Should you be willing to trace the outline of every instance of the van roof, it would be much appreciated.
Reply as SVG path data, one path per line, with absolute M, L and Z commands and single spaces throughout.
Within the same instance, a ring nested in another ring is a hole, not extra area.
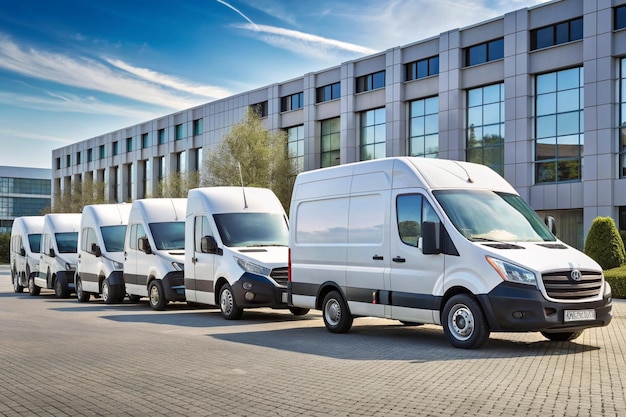
M 129 219 L 133 220 L 142 219 L 147 223 L 160 222 L 185 221 L 187 201 L 187 198 L 148 198 L 133 201 L 130 212 Z
M 202 200 L 205 208 L 213 214 L 220 213 L 255 212 L 284 213 L 282 205 L 274 193 L 271 189 L 255 187 L 241 187 L 221 186 L 219 187 L 210 187 L 198 188 L 189 190 L 188 198 L 197 198 Z
M 91 218 L 95 224 L 99 226 L 122 225 L 127 225 L 131 208 L 131 204 L 121 203 L 119 204 L 101 204 L 87 205 L 83 207 L 81 222 L 81 226 L 84 226 L 87 219 Z
M 41 233 L 43 229 L 44 221 L 44 216 L 23 216 L 15 219 L 11 230 L 16 230 L 19 224 L 26 234 Z
M 80 226 L 81 214 L 79 213 L 51 213 L 45 215 L 44 224 L 44 229 L 49 229 L 55 232 L 77 232 Z

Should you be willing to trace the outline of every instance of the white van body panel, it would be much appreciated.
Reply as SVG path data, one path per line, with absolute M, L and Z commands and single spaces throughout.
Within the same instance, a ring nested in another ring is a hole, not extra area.
M 123 292 L 123 282 L 124 242 L 131 206 L 130 204 L 123 203 L 119 204 L 102 204 L 86 205 L 83 209 L 80 226 L 78 256 L 78 264 L 76 278 L 81 280 L 82 290 L 88 293 L 98 295 L 102 293 L 102 283 L 107 278 L 112 285 L 117 285 L 121 287 L 120 291 Z M 97 253 L 92 251 L 92 245 L 97 245 Z
M 182 269 L 184 264 L 184 225 L 187 202 L 187 198 L 149 198 L 134 201 L 131 206 L 125 240 L 124 265 L 124 281 L 126 293 L 130 296 L 147 297 L 150 284 L 154 279 L 160 281 L 164 291 L 163 295 L 167 301 L 184 301 L 184 290 Z M 139 250 L 138 239 L 142 236 L 146 237 L 150 248 L 150 253 Z M 154 234 L 160 224 L 170 229 L 171 233 L 166 231 L 161 235 Z M 138 230 L 143 231 L 143 235 L 137 235 Z
M 35 285 L 42 288 L 53 288 L 57 278 L 64 280 L 64 291 L 73 291 L 74 287 L 74 281 L 73 279 L 77 264 L 77 246 L 81 215 L 80 213 L 53 213 L 45 215 L 42 236 L 39 273 L 34 280 Z
M 442 314 L 447 300 L 457 294 L 470 294 L 480 305 L 492 331 L 513 331 L 576 332 L 584 328 L 609 324 L 611 317 L 610 286 L 604 282 L 600 266 L 587 256 L 555 239 L 535 214 L 503 178 L 486 166 L 466 162 L 408 157 L 397 157 L 343 165 L 300 173 L 295 181 L 290 210 L 290 262 L 289 305 L 296 307 L 322 309 L 323 298 L 333 289 L 342 295 L 352 316 L 376 316 L 409 322 L 442 324 Z M 579 310 L 595 318 L 584 322 L 563 322 L 565 311 Z M 424 251 L 424 227 L 435 226 L 427 232 L 429 249 Z M 579 286 L 569 274 L 583 281 Z M 436 252 L 430 251 L 435 242 Z
M 249 187 L 208 187 L 189 190 L 186 220 L 185 291 L 187 301 L 213 305 L 220 304 L 218 299 L 221 287 L 226 283 L 232 287 L 237 304 L 241 307 L 256 307 L 267 306 L 277 308 L 286 308 L 286 278 L 288 251 L 287 246 L 287 218 L 281 203 L 272 191 L 268 189 Z M 280 244 L 265 241 L 268 236 L 278 232 L 269 226 L 253 222 L 245 223 L 246 230 L 237 231 L 218 224 L 215 218 L 228 218 L 227 216 L 249 216 L 239 218 L 243 222 L 255 214 L 259 216 L 268 216 L 277 221 L 284 230 L 284 237 Z M 206 236 L 212 236 L 218 248 L 216 253 L 204 253 L 200 247 L 200 239 Z M 254 280 L 252 293 L 257 290 L 254 300 L 244 300 L 241 288 L 244 278 Z M 243 263 L 247 263 L 260 272 L 253 273 L 243 270 L 237 258 Z M 238 239 L 243 240 L 230 244 L 229 239 L 233 242 Z M 223 232 L 230 236 L 222 236 Z
M 10 263 L 15 292 L 21 292 L 28 284 L 28 279 L 37 275 L 39 270 L 40 246 L 44 220 L 44 216 L 23 216 L 15 219 L 12 226 L 11 237 Z

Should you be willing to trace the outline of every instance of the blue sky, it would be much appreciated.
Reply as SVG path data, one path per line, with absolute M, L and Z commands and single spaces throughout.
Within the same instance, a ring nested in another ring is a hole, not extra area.
M 524 7 L 531 7 L 542 0 L 316 0 L 184 0 L 178 1 L 146 0 L 54 0 L 0 0 L 0 165 L 50 168 L 53 149 L 218 99 L 336 65 L 346 61 L 427 38 L 448 30 L 473 24 Z

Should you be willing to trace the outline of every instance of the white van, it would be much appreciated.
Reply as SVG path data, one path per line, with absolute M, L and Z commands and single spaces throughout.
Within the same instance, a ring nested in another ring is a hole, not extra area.
M 82 213 L 80 226 L 77 269 L 74 280 L 76 294 L 79 302 L 87 302 L 92 294 L 96 296 L 102 295 L 103 300 L 106 304 L 124 301 L 125 293 L 123 275 L 124 243 L 131 205 L 124 203 L 120 204 L 97 204 L 84 206 Z
M 142 297 L 148 297 L 150 305 L 154 310 L 163 310 L 169 301 L 185 301 L 183 269 L 184 265 L 185 241 L 185 213 L 187 200 L 183 198 L 151 198 L 137 200 L 132 203 L 125 240 L 124 265 L 124 280 L 126 291 L 131 301 L 136 302 Z
M 280 201 L 270 189 L 247 187 L 209 187 L 189 190 L 186 221 L 185 290 L 187 301 L 203 304 L 219 305 L 224 319 L 240 319 L 244 308 L 262 307 L 287 308 L 287 292 L 288 220 Z M 292 308 L 292 313 L 297 315 L 306 314 L 308 309 Z
M 348 332 L 355 316 L 371 316 L 396 319 L 406 323 L 427 323 L 443 325 L 444 332 L 452 345 L 462 348 L 478 347 L 488 340 L 490 331 L 524 332 L 539 331 L 550 340 L 572 340 L 586 328 L 607 325 L 611 319 L 612 298 L 610 286 L 604 280 L 602 268 L 586 255 L 560 242 L 511 186 L 500 175 L 483 165 L 447 160 L 400 157 L 344 165 L 299 174 L 295 182 L 290 211 L 290 267 L 289 304 L 297 307 L 321 309 L 326 328 L 332 332 Z
M 40 246 L 44 220 L 44 216 L 23 216 L 15 219 L 13 223 L 11 232 L 10 257 L 11 274 L 14 291 L 16 293 L 22 293 L 24 288 L 28 286 L 28 280 L 38 274 L 40 251 Z
M 74 277 L 77 261 L 77 245 L 81 214 L 77 213 L 54 213 L 45 215 L 41 244 L 39 273 L 34 278 L 29 280 L 28 286 L 30 295 L 38 295 L 41 288 L 54 289 L 56 297 L 67 298 L 74 289 Z

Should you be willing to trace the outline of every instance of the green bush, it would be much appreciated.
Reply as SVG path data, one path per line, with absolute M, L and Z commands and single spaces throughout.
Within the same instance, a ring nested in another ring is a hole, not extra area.
M 624 244 L 621 238 L 614 221 L 611 217 L 596 217 L 593 221 L 586 240 L 584 250 L 585 253 L 599 263 L 602 268 L 606 270 L 618 267 L 624 264 L 625 256 Z
M 8 264 L 10 261 L 10 233 L 2 233 L 0 236 L 0 264 Z
M 625 247 L 626 249 L 626 230 L 620 230 L 619 232 Z
M 604 271 L 605 280 L 611 285 L 612 292 L 612 296 L 615 298 L 626 299 L 626 265 L 619 267 Z

